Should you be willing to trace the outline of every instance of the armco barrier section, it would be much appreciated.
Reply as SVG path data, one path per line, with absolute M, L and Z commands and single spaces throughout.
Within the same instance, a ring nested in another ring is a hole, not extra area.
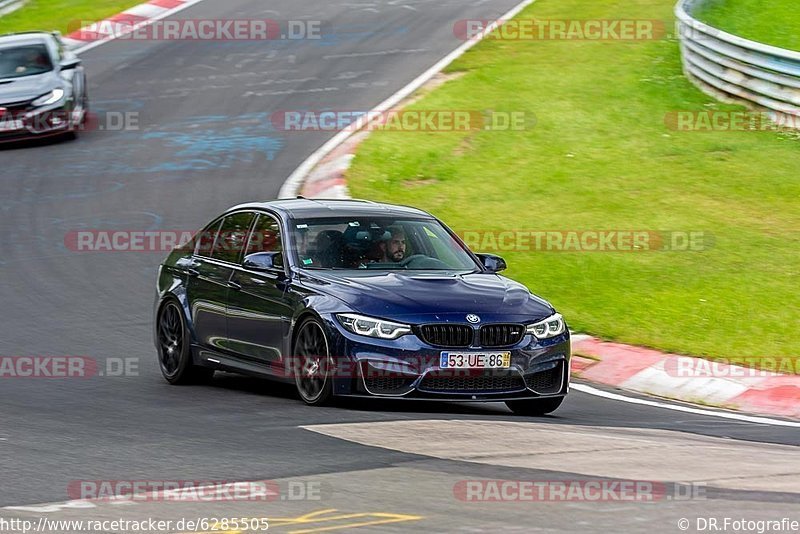
M 692 16 L 693 9 L 706 0 L 679 0 L 676 6 L 677 27 L 685 73 L 700 89 L 722 100 L 744 103 L 752 107 L 766 109 L 778 124 L 797 127 L 800 123 L 800 52 L 763 44 L 730 34 L 699 21 Z

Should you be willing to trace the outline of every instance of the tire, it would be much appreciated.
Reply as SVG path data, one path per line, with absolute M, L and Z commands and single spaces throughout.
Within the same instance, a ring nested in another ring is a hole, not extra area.
M 515 414 L 525 416 L 542 416 L 550 413 L 559 408 L 565 397 L 552 397 L 554 398 L 533 399 L 529 400 L 507 401 L 506 404 Z
M 175 385 L 195 384 L 206 382 L 215 374 L 213 369 L 197 366 L 192 362 L 190 335 L 182 309 L 178 302 L 172 299 L 167 299 L 161 306 L 158 313 L 156 326 L 157 332 L 157 345 L 159 364 L 162 374 L 168 383 Z
M 86 127 L 89 113 L 89 108 L 88 93 L 85 93 L 81 105 L 82 103 L 83 112 L 80 121 L 76 124 L 71 124 L 69 131 L 64 134 L 64 139 L 73 141 L 78 139 Z
M 309 406 L 322 406 L 330 403 L 333 396 L 333 377 L 331 376 L 333 367 L 327 338 L 323 327 L 317 319 L 313 318 L 303 320 L 298 328 L 294 343 L 292 361 L 292 369 L 299 397 Z
M 78 140 L 86 124 L 88 109 L 85 109 L 82 117 L 80 121 L 76 124 L 70 124 L 68 131 L 64 133 L 63 138 L 68 141 L 73 141 Z

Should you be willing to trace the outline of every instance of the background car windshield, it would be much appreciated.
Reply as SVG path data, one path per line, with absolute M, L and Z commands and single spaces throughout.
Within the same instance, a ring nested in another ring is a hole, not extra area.
M 32 45 L 0 49 L 0 79 L 7 78 L 15 78 L 40 74 L 51 71 L 53 67 L 46 45 L 40 45 Z
M 430 219 L 397 219 L 357 218 L 349 218 L 296 220 L 292 226 L 296 251 L 296 260 L 299 266 L 312 269 L 441 270 L 462 270 L 473 271 L 480 268 L 469 254 L 438 221 Z

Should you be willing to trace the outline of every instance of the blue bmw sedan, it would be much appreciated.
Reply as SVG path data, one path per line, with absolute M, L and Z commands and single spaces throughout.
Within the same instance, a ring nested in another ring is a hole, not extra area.
M 450 401 L 505 402 L 516 414 L 541 415 L 558 409 L 569 389 L 570 341 L 565 321 L 548 302 L 532 294 L 526 287 L 498 274 L 507 266 L 500 256 L 472 253 L 452 230 L 430 214 L 414 208 L 354 200 L 312 200 L 301 198 L 235 206 L 211 222 L 190 241 L 174 250 L 159 268 L 155 309 L 154 335 L 162 374 L 171 385 L 208 380 L 216 370 L 268 377 L 295 383 L 300 398 L 309 405 L 328 404 L 336 395 Z

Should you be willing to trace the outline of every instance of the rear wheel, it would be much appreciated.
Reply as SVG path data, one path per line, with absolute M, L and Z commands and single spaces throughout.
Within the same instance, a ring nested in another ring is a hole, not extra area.
M 165 379 L 171 384 L 177 385 L 203 382 L 211 378 L 214 373 L 213 369 L 196 366 L 192 361 L 190 339 L 184 316 L 179 304 L 173 300 L 168 300 L 160 309 L 157 319 L 157 339 L 160 369 Z
M 293 364 L 293 371 L 298 392 L 301 398 L 306 404 L 315 406 L 322 405 L 330 402 L 333 391 L 332 362 L 328 342 L 321 324 L 316 319 L 308 318 L 299 327 L 295 342 Z
M 512 401 L 507 401 L 506 404 L 515 414 L 527 416 L 540 416 L 548 414 L 559 408 L 565 397 L 548 398 Z

